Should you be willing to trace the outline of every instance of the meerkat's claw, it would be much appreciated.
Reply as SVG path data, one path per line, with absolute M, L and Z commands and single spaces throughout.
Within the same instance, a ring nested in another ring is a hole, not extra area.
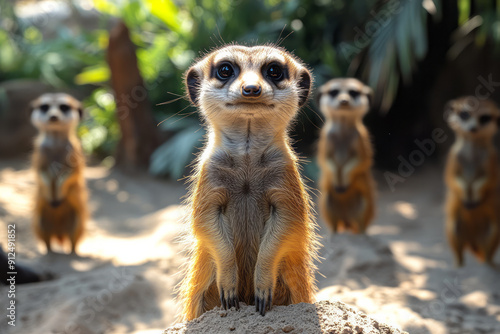
M 270 288 L 266 297 L 266 293 L 262 291 L 259 291 L 255 297 L 255 300 L 256 312 L 260 313 L 260 315 L 264 316 L 266 312 L 266 310 L 270 310 L 272 306 L 272 293 Z M 260 294 L 263 297 L 259 297 Z
M 239 299 L 237 295 L 235 290 L 231 291 L 226 297 L 224 290 L 225 289 L 221 289 L 220 294 L 221 307 L 222 307 L 226 310 L 232 308 L 230 307 L 235 307 L 237 311 L 238 310 L 240 309 L 239 304 Z

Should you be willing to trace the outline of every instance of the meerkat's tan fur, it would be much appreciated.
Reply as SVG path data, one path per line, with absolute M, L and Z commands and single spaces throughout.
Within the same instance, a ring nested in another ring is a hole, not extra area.
M 271 306 L 313 301 L 315 289 L 313 270 L 316 253 L 316 239 L 308 194 L 299 174 L 296 156 L 290 146 L 287 129 L 298 110 L 307 101 L 312 80 L 309 72 L 301 62 L 283 49 L 271 46 L 250 46 L 228 45 L 208 54 L 186 72 L 186 85 L 191 101 L 198 107 L 205 119 L 208 130 L 208 139 L 193 176 L 190 201 L 192 207 L 191 228 L 195 241 L 188 272 L 180 287 L 180 296 L 183 303 L 183 318 L 190 320 L 217 306 L 239 308 L 239 301 L 256 305 L 256 311 L 263 315 Z
M 449 125 L 455 133 L 456 139 L 449 152 L 445 172 L 445 179 L 448 189 L 446 208 L 446 233 L 455 257 L 456 266 L 464 265 L 463 252 L 466 247 L 481 261 L 493 266 L 493 258 L 500 241 L 500 233 L 497 153 L 492 140 L 497 131 L 500 112 L 497 106 L 491 100 L 482 100 L 469 96 L 450 101 L 445 108 L 445 115 Z
M 34 142 L 34 151 L 32 159 L 32 164 L 36 174 L 36 189 L 34 217 L 33 225 L 36 234 L 45 244 L 48 252 L 52 251 L 51 242 L 54 238 L 62 242 L 66 239 L 70 240 L 72 253 L 76 252 L 77 245 L 82 236 L 87 218 L 87 193 L 83 173 L 85 164 L 80 142 L 76 133 L 76 128 L 82 114 L 80 102 L 66 94 L 60 93 L 56 94 L 44 94 L 31 103 L 32 112 L 31 117 L 32 123 L 40 131 Z
M 318 103 L 326 121 L 321 133 L 318 148 L 318 160 L 321 171 L 320 189 L 321 193 L 320 207 L 323 218 L 334 233 L 344 230 L 349 230 L 355 233 L 364 233 L 374 216 L 374 197 L 375 187 L 371 171 L 373 154 L 368 131 L 362 122 L 363 116 L 368 112 L 372 90 L 356 79 L 332 79 L 321 87 L 318 96 Z

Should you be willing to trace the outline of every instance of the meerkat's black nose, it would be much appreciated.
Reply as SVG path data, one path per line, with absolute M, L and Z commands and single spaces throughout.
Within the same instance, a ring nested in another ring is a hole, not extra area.
M 477 130 L 477 127 L 473 127 L 468 130 L 473 133 L 477 132 L 478 128 Z
M 51 122 L 55 122 L 58 121 L 58 117 L 53 115 L 49 118 L 50 123 Z
M 243 86 L 242 87 L 242 95 L 246 97 L 258 97 L 261 95 L 262 91 L 261 86 L 259 85 L 245 85 Z
M 349 105 L 349 101 L 345 99 L 341 99 L 343 100 L 340 100 L 340 105 L 345 106 Z

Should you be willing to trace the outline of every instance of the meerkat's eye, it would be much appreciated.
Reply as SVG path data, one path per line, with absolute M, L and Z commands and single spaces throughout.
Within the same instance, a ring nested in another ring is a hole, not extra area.
M 282 67 L 276 64 L 272 64 L 267 70 L 267 75 L 271 80 L 276 81 L 281 81 L 283 78 L 284 77 Z
M 461 111 L 460 113 L 459 111 L 458 117 L 459 115 L 460 119 L 464 120 L 464 121 L 469 119 L 471 115 L 470 114 L 469 112 L 465 111 Z
M 490 115 L 483 115 L 479 117 L 479 121 L 480 125 L 485 125 L 491 121 L 492 120 L 492 116 Z
M 223 81 L 227 80 L 234 75 L 234 70 L 230 63 L 224 63 L 220 65 L 217 71 L 217 76 L 219 80 Z
M 338 89 L 335 89 L 328 91 L 328 93 L 331 97 L 335 98 L 339 94 L 339 90 Z
M 49 105 L 47 104 L 43 104 L 38 108 L 43 112 L 47 112 L 49 109 Z
M 353 99 L 355 99 L 360 96 L 360 92 L 355 90 L 349 90 L 348 93 Z
M 66 104 L 61 104 L 60 103 L 59 108 L 63 113 L 67 113 L 70 109 L 70 106 Z

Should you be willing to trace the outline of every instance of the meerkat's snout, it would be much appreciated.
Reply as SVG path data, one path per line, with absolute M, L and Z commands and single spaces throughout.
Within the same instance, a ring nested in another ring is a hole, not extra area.
M 241 90 L 242 96 L 245 98 L 257 98 L 261 96 L 262 92 L 262 85 L 260 81 L 260 76 L 257 74 L 253 72 L 248 72 L 243 75 L 242 82 L 243 82 Z

